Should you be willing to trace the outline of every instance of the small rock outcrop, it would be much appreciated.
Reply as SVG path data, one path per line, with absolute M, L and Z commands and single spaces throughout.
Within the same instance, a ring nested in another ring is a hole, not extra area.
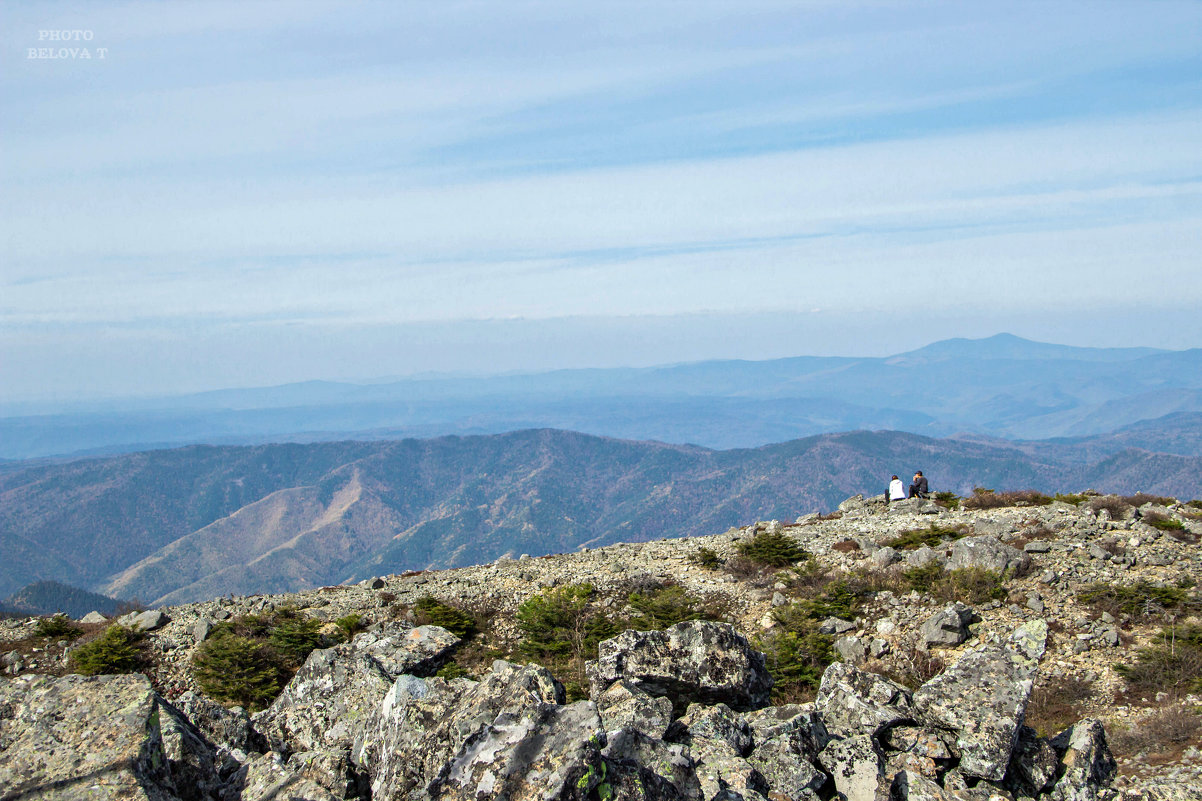
M 677 708 L 693 702 L 726 704 L 735 709 L 746 710 L 764 706 L 768 703 L 772 680 L 766 668 L 763 655 L 753 649 L 745 637 L 728 624 L 700 621 L 679 623 L 663 631 L 628 631 L 599 645 L 599 658 L 587 665 L 592 696 L 596 697 L 618 679 L 624 679 L 650 695 L 670 698 Z

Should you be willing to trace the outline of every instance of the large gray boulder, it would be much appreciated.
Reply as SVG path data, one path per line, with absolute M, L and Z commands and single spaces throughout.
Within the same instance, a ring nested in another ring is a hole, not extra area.
M 1110 751 L 1102 722 L 1092 719 L 1085 719 L 1075 724 L 1051 740 L 1050 745 L 1060 756 L 1060 765 L 1056 782 L 1048 794 L 1053 801 L 1097 801 L 1100 790 L 1111 785 L 1117 770 L 1116 763 Z
M 749 713 L 746 718 L 755 740 L 754 749 L 747 758 L 748 762 L 757 769 L 769 786 L 772 797 L 815 800 L 828 777 L 817 765 L 818 755 L 829 740 L 822 719 L 811 706 L 785 705 Z
M 621 679 L 612 684 L 597 699 L 597 709 L 606 730 L 633 729 L 655 738 L 663 738 L 672 720 L 672 703 L 667 698 L 651 696 L 628 681 Z
M 738 711 L 767 706 L 772 680 L 766 668 L 763 654 L 753 649 L 745 637 L 728 624 L 705 621 L 688 621 L 663 630 L 646 632 L 627 631 L 616 637 L 600 643 L 598 660 L 587 662 L 586 669 L 590 684 L 590 697 L 596 699 L 616 680 L 625 679 L 649 694 L 669 698 L 678 710 L 694 702 L 709 704 L 724 703 Z
M 284 799 L 302 799 L 306 801 L 341 801 L 366 798 L 368 787 L 363 777 L 343 752 L 306 752 L 294 754 L 285 761 L 278 752 L 267 752 L 248 762 L 237 779 L 240 788 L 239 801 L 280 801 Z
M 144 675 L 68 676 L 60 678 L 31 674 L 0 682 L 0 785 L 7 798 L 34 799 L 85 798 L 106 801 L 208 801 L 217 782 L 215 775 L 197 775 L 193 767 L 202 764 L 206 752 L 194 755 L 178 752 L 173 760 L 165 749 L 162 725 L 164 707 Z M 176 743 L 183 750 L 204 742 L 198 732 L 190 728 Z M 172 720 L 169 727 L 186 726 L 186 722 Z
M 702 801 L 704 797 L 697 775 L 696 765 L 687 746 L 676 743 L 667 743 L 631 727 L 608 732 L 606 745 L 602 752 L 608 771 L 604 781 L 610 785 L 615 799 L 645 799 L 649 801 Z
M 923 623 L 920 629 L 920 636 L 927 647 L 936 646 L 952 646 L 961 644 L 969 638 L 968 627 L 973 618 L 973 610 L 962 603 L 957 602 L 935 613 Z
M 914 710 L 922 723 L 952 733 L 960 755 L 959 771 L 969 776 L 999 782 L 1004 776 L 1018 736 L 1036 672 L 1046 644 L 1047 626 L 1043 620 L 1023 624 L 1003 643 L 970 653 L 918 689 L 913 696 Z
M 266 737 L 271 748 L 282 753 L 350 749 L 361 734 L 368 718 L 378 706 L 400 674 L 430 671 L 453 650 L 459 639 L 446 630 L 431 626 L 411 628 L 393 624 L 380 630 L 362 633 L 350 642 L 327 649 L 314 650 L 270 707 L 253 716 L 255 727 Z
M 479 798 L 528 799 L 584 799 L 609 776 L 600 751 L 606 740 L 593 703 L 582 701 L 567 706 L 539 704 L 516 713 L 503 713 L 467 741 L 425 790 L 424 798 L 474 801 Z M 373 799 L 388 797 L 373 794 Z
M 877 801 L 878 793 L 883 789 L 887 791 L 889 786 L 884 773 L 884 756 L 873 738 L 867 732 L 840 739 L 832 740 L 819 755 L 819 762 L 833 778 L 836 790 L 848 801 Z
M 975 567 L 1000 572 L 1011 570 L 1017 570 L 1023 566 L 1029 558 L 1020 550 L 1006 544 L 991 536 L 976 536 L 959 539 L 952 544 L 952 552 L 946 566 L 949 569 L 961 569 Z
M 814 705 L 829 735 L 836 738 L 851 737 L 862 733 L 874 736 L 887 727 L 915 719 L 909 691 L 904 687 L 877 674 L 863 671 L 847 663 L 833 663 L 825 670 Z
M 520 721 L 540 719 L 543 706 L 563 704 L 563 689 L 545 668 L 534 665 L 521 666 L 498 660 L 480 683 L 458 678 L 449 682 L 436 677 L 425 679 L 407 675 L 400 676 L 371 716 L 354 751 L 356 763 L 366 769 L 371 777 L 373 801 L 410 798 L 450 785 L 438 784 L 438 777 L 478 739 L 487 735 L 486 729 L 503 715 L 509 728 L 525 725 Z M 603 742 L 602 726 L 598 717 L 595 728 Z

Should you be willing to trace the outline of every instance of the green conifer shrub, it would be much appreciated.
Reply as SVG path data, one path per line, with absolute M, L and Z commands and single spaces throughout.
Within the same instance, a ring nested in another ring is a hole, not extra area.
M 143 632 L 118 625 L 112 625 L 106 629 L 101 636 L 71 651 L 69 662 L 73 671 L 85 675 L 118 674 L 137 672 L 143 668 L 146 662 L 142 646 L 145 636 Z

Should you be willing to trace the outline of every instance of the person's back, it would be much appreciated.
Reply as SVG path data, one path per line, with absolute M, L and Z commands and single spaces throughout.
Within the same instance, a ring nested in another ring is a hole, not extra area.
M 905 488 L 902 482 L 897 475 L 893 475 L 887 491 L 886 498 L 887 503 L 897 500 L 905 500 Z

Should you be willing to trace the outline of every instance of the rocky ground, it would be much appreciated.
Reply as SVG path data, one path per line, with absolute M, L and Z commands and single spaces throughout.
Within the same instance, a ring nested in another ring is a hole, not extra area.
M 1191 797 L 1202 784 L 1197 698 L 1176 687 L 1132 690 L 1115 665 L 1133 664 L 1164 630 L 1198 624 L 1195 587 L 1202 578 L 1202 521 L 1197 508 L 1086 497 L 1077 502 L 953 511 L 930 502 L 851 498 L 831 515 L 759 523 L 708 537 L 619 545 L 550 557 L 516 558 L 455 570 L 382 577 L 360 584 L 295 594 L 220 599 L 128 616 L 123 622 L 148 630 L 149 684 L 123 687 L 131 709 L 150 709 L 162 697 L 177 716 L 161 736 L 174 766 L 190 760 L 203 794 L 190 796 L 149 765 L 130 782 L 161 787 L 161 798 L 265 798 L 286 784 L 295 798 L 501 797 L 483 788 L 481 744 L 507 755 L 537 729 L 544 758 L 501 772 L 573 797 L 568 778 L 589 793 L 651 798 L 820 797 L 991 798 Z M 585 582 L 595 587 L 595 603 L 618 621 L 630 616 L 629 592 L 674 584 L 738 636 L 717 649 L 735 656 L 714 690 L 702 647 L 681 656 L 683 630 L 670 642 L 610 640 L 588 669 L 589 702 L 569 705 L 551 675 L 492 660 L 494 656 L 520 661 L 516 611 L 534 594 Z M 351 643 L 314 654 L 274 707 L 253 717 L 225 712 L 203 698 L 190 666 L 197 647 L 219 621 L 286 607 L 330 624 L 356 613 L 372 628 Z M 804 687 L 788 698 L 747 690 L 767 675 L 751 647 L 783 626 L 781 613 L 843 576 L 861 590 L 853 613 L 822 621 L 839 661 L 826 671 L 814 705 Z M 0 681 L 0 757 L 10 758 L 26 731 L 16 724 L 35 699 L 68 698 L 78 707 L 100 706 L 83 684 L 52 683 L 68 671 L 69 651 L 107 626 L 86 624 L 83 639 L 33 638 L 35 621 L 0 621 L 0 648 L 6 681 Z M 905 572 L 930 564 L 1001 571 L 1007 578 L 991 597 L 957 601 L 946 592 L 911 590 Z M 431 628 L 412 629 L 415 606 L 427 596 L 474 613 L 482 630 L 454 656 L 457 639 Z M 789 569 L 757 569 L 739 556 L 739 547 L 761 533 L 785 533 L 814 557 Z M 1081 592 L 1097 584 L 1174 589 L 1182 601 L 1124 610 L 1114 599 L 1087 603 Z M 960 538 L 911 549 L 883 545 L 902 534 L 934 527 Z M 36 766 L 0 775 L 0 799 L 75 796 L 12 794 L 3 782 L 36 782 Z M 422 678 L 451 657 L 478 680 Z M 334 674 L 358 689 L 313 701 L 312 685 L 332 686 Z M 460 735 L 487 722 L 483 740 L 433 733 L 453 719 Z M 1102 725 L 1119 761 L 1115 778 L 1108 775 Z M 191 737 L 208 744 L 208 762 L 178 744 Z M 667 678 L 638 661 L 678 660 Z M 422 755 L 426 772 L 396 762 L 402 754 Z M 65 743 L 73 735 L 44 732 L 30 742 Z M 596 778 L 603 770 L 626 771 L 619 782 Z M 638 725 L 607 709 L 632 709 Z M 964 708 L 981 711 L 977 722 L 961 720 Z M 794 765 L 788 778 L 775 774 L 776 763 Z M 132 740 L 121 747 L 144 753 L 146 742 Z M 1037 775 L 1014 779 L 1020 764 Z M 864 712 L 847 724 L 846 707 Z M 508 797 L 537 797 L 514 787 Z

